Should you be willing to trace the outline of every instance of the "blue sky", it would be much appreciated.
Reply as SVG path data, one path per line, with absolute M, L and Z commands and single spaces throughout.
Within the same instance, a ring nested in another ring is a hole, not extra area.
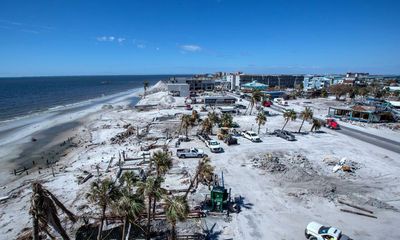
M 33 1 L 9 0 L 1 0 L 0 5 L 0 76 L 80 75 L 111 74 L 165 74 L 192 73 L 223 71 L 242 71 L 252 73 L 342 73 L 348 71 L 365 71 L 373 73 L 400 74 L 400 1 L 370 0 L 320 0 L 316 1 L 308 0 L 243 1 L 227 0 L 129 0 L 125 1 L 79 0 L 37 0 Z

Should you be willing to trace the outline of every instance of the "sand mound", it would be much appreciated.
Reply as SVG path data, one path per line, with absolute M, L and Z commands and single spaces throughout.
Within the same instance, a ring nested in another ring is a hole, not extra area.
M 158 82 L 154 85 L 149 88 L 146 93 L 147 94 L 151 94 L 164 91 L 167 91 L 167 84 L 165 82 L 161 81 Z

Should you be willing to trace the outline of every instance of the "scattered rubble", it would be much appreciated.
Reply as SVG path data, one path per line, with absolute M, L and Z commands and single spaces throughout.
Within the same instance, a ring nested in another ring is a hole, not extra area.
M 126 138 L 130 137 L 132 135 L 136 132 L 134 127 L 130 126 L 129 126 L 126 131 L 118 134 L 110 139 L 112 144 L 120 144 L 124 142 Z
M 273 153 L 269 153 L 260 158 L 255 158 L 252 160 L 253 166 L 261 169 L 271 173 L 281 173 L 283 178 L 287 181 L 295 182 L 300 181 L 304 182 L 313 180 L 315 175 L 317 174 L 313 167 L 306 157 L 300 154 L 294 155 L 287 155 L 277 152 Z

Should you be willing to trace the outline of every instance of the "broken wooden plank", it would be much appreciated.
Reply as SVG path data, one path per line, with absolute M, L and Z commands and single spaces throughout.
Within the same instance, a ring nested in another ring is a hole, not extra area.
M 366 209 L 362 207 L 351 204 L 343 201 L 339 199 L 338 198 L 338 202 L 345 205 L 361 210 L 367 212 L 371 214 L 373 214 L 373 211 Z
M 93 177 L 93 174 L 91 173 L 89 173 L 84 179 L 79 182 L 79 184 L 83 184 L 84 183 L 92 177 Z
M 363 213 L 359 212 L 351 211 L 353 210 L 344 209 L 340 209 L 340 211 L 354 214 L 368 217 L 377 219 L 377 217 L 373 215 Z

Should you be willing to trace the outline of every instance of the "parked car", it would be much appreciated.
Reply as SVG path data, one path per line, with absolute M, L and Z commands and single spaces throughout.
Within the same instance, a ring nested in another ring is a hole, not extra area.
M 223 149 L 220 145 L 218 141 L 214 140 L 209 140 L 205 141 L 206 146 L 210 149 L 210 151 L 214 153 L 218 153 L 223 151 Z
M 340 129 L 340 127 L 336 120 L 332 118 L 327 118 L 325 121 L 325 127 L 330 128 L 335 130 Z
M 236 104 L 235 107 L 237 109 L 247 109 L 247 107 L 241 104 Z
M 191 110 L 194 108 L 189 104 L 187 104 L 185 108 L 187 110 Z
M 305 237 L 310 240 L 352 240 L 352 239 L 342 233 L 342 231 L 334 227 L 326 226 L 323 225 L 316 222 L 310 222 L 307 226 L 305 230 Z
M 257 134 L 255 132 L 251 131 L 243 131 L 242 134 L 243 137 L 252 141 L 253 142 L 261 142 L 261 140 Z
M 271 107 L 272 104 L 273 106 L 273 103 L 271 101 L 267 100 L 265 101 L 264 101 L 262 105 L 265 107 Z
M 232 122 L 231 126 L 228 127 L 232 128 L 238 128 L 241 126 L 236 122 Z M 220 127 L 223 127 L 221 123 L 220 124 L 219 122 L 218 127 L 222 128 Z
M 228 146 L 230 145 L 234 145 L 238 144 L 238 142 L 237 138 L 236 138 L 231 135 L 227 135 L 224 140 L 224 144 L 225 142 Z
M 282 130 L 278 129 L 274 131 L 274 134 L 278 136 L 279 137 L 280 137 L 289 141 L 294 141 L 296 140 L 294 135 L 288 131 L 284 130 Z
M 191 149 L 177 149 L 177 154 L 176 152 L 177 157 L 182 158 L 201 158 L 205 156 L 204 151 L 201 149 L 193 148 L 189 148 Z

